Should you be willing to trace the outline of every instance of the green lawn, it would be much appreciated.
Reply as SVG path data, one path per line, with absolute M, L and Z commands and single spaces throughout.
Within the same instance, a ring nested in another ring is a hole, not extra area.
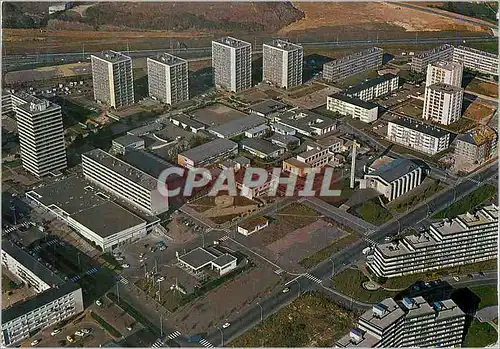
M 465 338 L 463 345 L 464 347 L 473 348 L 483 348 L 487 346 L 496 342 L 498 338 L 498 333 L 490 324 L 486 323 L 480 323 L 478 320 L 474 320 L 466 333 Z
M 317 252 L 312 255 L 305 258 L 298 263 L 307 268 L 313 267 L 319 263 L 327 258 L 334 253 L 339 251 L 352 244 L 360 239 L 354 234 L 349 234 L 342 237 L 331 244 L 325 248 Z
M 100 325 L 100 326 L 108 332 L 114 337 L 118 338 L 122 336 L 120 332 L 105 320 L 95 313 L 93 312 L 89 313 L 91 314 L 92 318 L 96 320 Z
M 496 186 L 489 184 L 485 184 L 480 187 L 473 192 L 459 200 L 450 206 L 438 212 L 432 216 L 432 219 L 439 219 L 456 217 L 456 216 L 467 212 L 484 202 L 496 194 L 497 190 Z
M 470 290 L 478 296 L 481 300 L 478 309 L 485 308 L 483 307 L 493 306 L 498 304 L 498 290 L 496 285 L 483 285 L 481 286 L 477 286 L 469 287 Z
M 263 320 L 265 321 L 229 343 L 228 347 L 330 347 L 353 327 L 356 320 L 355 314 L 345 310 L 321 293 L 306 293 L 276 313 Z
M 387 291 L 383 289 L 379 289 L 374 291 L 369 291 L 363 288 L 362 284 L 369 280 L 360 270 L 352 269 L 347 269 L 342 272 L 334 276 L 333 280 L 334 286 L 336 290 L 357 300 L 368 303 L 376 303 L 384 299 L 395 296 L 396 292 Z
M 381 225 L 386 222 L 390 220 L 392 217 L 391 213 L 386 209 L 381 206 L 377 198 L 364 202 L 359 208 L 354 210 L 358 215 L 361 218 L 366 221 L 375 225 Z
M 399 213 L 403 213 L 417 205 L 419 203 L 424 201 L 428 198 L 432 196 L 443 189 L 445 188 L 440 184 L 439 180 L 430 185 L 423 191 L 416 195 L 412 196 L 406 200 L 401 202 L 398 201 L 397 203 L 390 205 L 392 209 Z

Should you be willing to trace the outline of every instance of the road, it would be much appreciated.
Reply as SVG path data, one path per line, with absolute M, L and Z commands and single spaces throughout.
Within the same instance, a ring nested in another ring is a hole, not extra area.
M 463 178 L 462 182 L 453 187 L 447 188 L 427 203 L 423 203 L 404 215 L 383 225 L 369 237 L 376 242 L 383 242 L 386 236 L 394 235 L 399 232 L 420 222 L 428 217 L 430 213 L 435 212 L 448 206 L 453 200 L 457 200 L 473 191 L 482 183 L 487 181 L 498 173 L 498 165 L 495 163 L 468 177 Z M 247 312 L 231 321 L 231 326 L 223 330 L 216 329 L 206 337 L 207 341 L 216 346 L 221 345 L 228 340 L 243 333 L 261 320 L 261 310 L 263 319 L 277 311 L 297 297 L 302 293 L 320 285 L 306 276 L 298 276 L 288 285 L 290 291 L 284 294 L 279 290 L 274 293 Z M 334 269 L 344 266 L 358 259 L 363 249 L 368 246 L 367 242 L 362 241 L 336 254 L 331 258 L 322 262 L 309 271 L 309 275 L 321 280 L 330 278 Z M 366 305 L 355 302 L 348 296 L 332 293 L 335 300 L 348 306 L 360 309 L 366 308 Z M 197 343 L 181 343 L 187 346 L 201 346 Z M 457 286 L 467 286 L 465 280 L 460 283 L 456 283 Z M 468 286 L 477 281 L 469 280 Z
M 12 67 L 36 63 L 53 62 L 59 62 L 63 61 L 68 62 L 84 61 L 92 54 L 97 54 L 100 52 L 72 52 L 70 53 L 53 53 L 20 55 L 11 55 L 3 56 L 3 65 L 4 69 Z M 434 43 L 438 44 L 447 43 L 460 43 L 463 38 L 451 37 L 444 38 L 442 37 L 434 37 L 436 38 L 405 39 L 363 40 L 329 41 L 319 42 L 302 42 L 301 45 L 305 47 L 310 46 L 324 46 L 339 47 L 362 46 L 369 44 L 410 44 L 414 45 L 423 44 L 430 44 Z M 148 50 L 137 50 L 127 51 L 127 54 L 133 58 L 152 56 L 159 52 L 168 52 L 182 55 L 184 53 L 196 53 L 211 52 L 211 47 L 201 47 L 197 48 L 192 48 L 171 50 L 166 48 L 162 49 Z M 496 41 L 497 38 L 489 36 L 466 37 L 468 42 L 479 42 Z

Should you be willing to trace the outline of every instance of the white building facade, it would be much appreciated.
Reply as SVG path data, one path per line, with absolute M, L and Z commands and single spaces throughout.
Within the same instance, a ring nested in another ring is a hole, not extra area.
M 132 60 L 130 57 L 118 52 L 112 51 L 105 51 L 98 55 L 91 55 L 93 87 L 94 91 L 94 99 L 111 107 L 117 108 L 134 104 L 134 96 L 133 77 Z
M 302 46 L 281 39 L 277 39 L 263 44 L 263 81 L 270 83 L 275 86 L 288 89 L 302 84 L 303 58 L 303 50 Z
M 431 224 L 428 231 L 406 236 L 398 243 L 380 244 L 376 246 L 373 256 L 367 263 L 368 268 L 380 277 L 393 277 L 406 275 L 484 261 L 497 258 L 498 226 L 498 207 L 494 204 L 482 208 L 473 214 L 469 213 L 460 215 L 450 220 L 446 219 Z
M 156 57 L 147 57 L 148 81 L 148 86 L 149 96 L 163 103 L 170 104 L 175 104 L 189 99 L 188 62 L 181 58 L 167 53 L 163 53 Z
M 436 126 L 424 123 L 418 120 L 406 117 L 398 116 L 395 119 L 388 121 L 387 132 L 387 139 L 390 141 L 418 151 L 426 154 L 433 155 L 445 150 L 450 146 L 450 133 Z
M 82 154 L 82 167 L 85 178 L 115 195 L 125 200 L 134 206 L 147 213 L 153 215 L 159 214 L 168 210 L 168 198 L 161 195 L 158 189 L 158 179 L 140 170 L 100 149 L 95 149 L 86 153 Z
M 499 62 L 498 55 L 476 49 L 462 46 L 457 46 L 459 47 L 454 48 L 453 55 L 453 61 L 459 63 L 463 64 L 465 68 L 477 71 L 484 74 L 494 75 L 499 76 L 498 69 Z
M 340 93 L 338 93 L 327 97 L 327 110 L 339 113 L 339 114 L 352 117 L 366 123 L 370 123 L 376 121 L 378 118 L 378 107 L 375 103 L 366 102 L 362 100 L 357 98 L 353 98 Z
M 42 177 L 52 172 L 62 170 L 67 167 L 67 162 L 64 135 L 61 107 L 46 100 L 39 99 L 33 97 L 29 103 L 18 105 L 16 108 L 16 116 L 20 143 L 21 157 L 23 168 L 38 177 Z
M 430 304 L 422 296 L 412 298 L 404 297 L 399 302 L 392 298 L 385 299 L 362 314 L 358 321 L 357 327 L 353 329 L 336 343 L 336 347 L 378 347 L 389 348 L 412 347 L 422 348 L 427 347 L 461 347 L 465 326 L 465 314 L 452 299 L 448 299 Z
M 427 66 L 426 87 L 436 83 L 443 83 L 454 86 L 461 89 L 462 78 L 463 74 L 463 67 L 461 63 L 444 61 L 435 62 Z
M 450 85 L 442 83 L 437 83 L 426 87 L 425 91 L 423 115 L 423 119 L 442 124 L 447 125 L 457 121 L 461 117 L 463 94 L 463 89 Z
M 378 77 L 365 82 L 363 82 L 345 90 L 344 94 L 351 97 L 355 97 L 360 99 L 364 101 L 370 101 L 379 97 L 386 94 L 393 92 L 399 88 L 399 76 L 392 74 L 388 73 Z
M 214 73 L 214 80 L 215 86 L 232 92 L 237 92 L 245 90 L 252 86 L 252 48 L 250 43 L 230 37 L 224 37 L 220 39 L 212 41 L 212 66 Z

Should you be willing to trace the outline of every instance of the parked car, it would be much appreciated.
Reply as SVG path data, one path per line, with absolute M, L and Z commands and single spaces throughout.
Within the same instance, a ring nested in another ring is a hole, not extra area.
M 283 289 L 282 293 L 288 293 L 290 290 L 290 288 L 286 287 L 288 288 Z
M 69 335 L 66 337 L 66 340 L 70 343 L 74 342 L 74 337 Z
M 54 336 L 58 334 L 63 330 L 60 329 L 55 329 L 51 332 L 51 336 Z
M 102 301 L 98 299 L 98 300 L 95 301 L 95 304 L 100 307 L 101 306 L 103 305 Z
M 453 279 L 458 282 L 459 280 L 460 282 L 460 277 L 458 276 L 454 276 Z
M 130 264 L 126 263 L 125 263 L 120 266 L 123 268 L 130 268 Z
M 161 277 L 157 279 L 157 282 L 161 282 L 165 280 L 165 277 L 161 276 Z
M 40 340 L 37 339 L 31 342 L 31 346 L 37 346 L 39 344 Z
M 85 334 L 82 332 L 78 330 L 75 332 L 76 337 L 77 336 L 83 337 Z
M 228 328 L 230 325 L 230 323 L 226 323 L 221 327 L 224 329 Z
M 83 329 L 79 330 L 85 334 L 87 334 L 91 333 L 91 329 L 87 328 L 81 328 Z

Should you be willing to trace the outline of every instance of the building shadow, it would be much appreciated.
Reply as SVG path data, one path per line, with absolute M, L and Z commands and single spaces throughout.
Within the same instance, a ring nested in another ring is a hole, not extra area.
M 382 64 L 384 65 L 391 61 L 393 58 L 394 60 L 394 55 L 388 53 L 384 53 L 383 55 L 383 59 Z
M 462 114 L 466 111 L 469 106 L 476 101 L 477 97 L 477 96 L 467 93 L 464 92 L 464 96 L 462 104 Z
M 318 54 L 311 54 L 304 57 L 303 76 L 303 83 L 304 83 L 310 80 L 319 73 L 322 72 L 324 64 L 333 60 L 333 58 Z
M 462 80 L 462 88 L 464 88 L 465 89 L 472 81 L 476 76 L 476 74 L 472 72 L 468 71 L 464 71 L 463 73 Z
M 261 55 L 259 58 L 255 59 L 252 60 L 252 86 L 254 86 L 262 81 L 263 77 L 263 58 Z
M 213 87 L 213 71 L 212 67 L 208 67 L 195 71 L 197 72 L 189 72 L 189 95 L 190 99 L 201 95 L 205 93 Z

